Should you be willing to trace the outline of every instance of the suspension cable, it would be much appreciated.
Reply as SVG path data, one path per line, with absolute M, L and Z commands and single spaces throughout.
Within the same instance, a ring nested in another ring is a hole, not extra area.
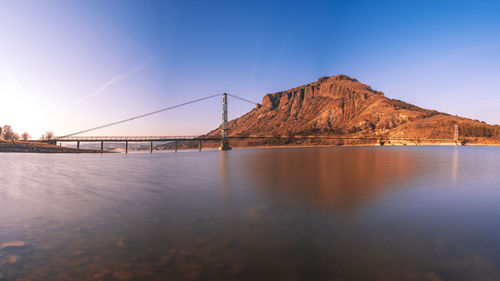
M 227 95 L 241 100 L 252 104 L 255 105 L 259 105 L 259 103 L 253 101 L 237 96 L 233 94 L 227 93 Z
M 172 109 L 176 108 L 201 101 L 220 96 L 220 94 L 214 94 L 216 95 L 206 96 L 208 97 L 201 98 L 180 104 L 158 110 L 144 114 L 143 114 L 129 118 L 114 122 L 106 124 L 92 128 L 76 132 L 66 135 L 54 138 L 55 139 L 65 138 L 76 135 L 85 133 L 104 128 L 116 125 L 127 122 L 145 117 Z M 251 102 L 249 101 L 247 100 L 247 102 Z

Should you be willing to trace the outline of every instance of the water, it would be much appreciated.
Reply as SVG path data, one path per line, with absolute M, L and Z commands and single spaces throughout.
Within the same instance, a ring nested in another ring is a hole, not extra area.
M 139 154 L 86 155 L 48 154 L 0 154 L 0 243 L 20 240 L 26 243 L 25 248 L 0 250 L 0 273 L 5 280 L 430 280 L 500 280 L 500 202 L 500 148 L 473 147 L 347 148 L 239 149 L 223 153 L 217 151 Z

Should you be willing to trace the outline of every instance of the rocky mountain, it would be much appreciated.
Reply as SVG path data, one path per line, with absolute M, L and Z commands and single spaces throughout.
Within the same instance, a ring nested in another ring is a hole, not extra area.
M 500 139 L 500 126 L 494 126 L 478 121 L 451 115 L 433 110 L 424 109 L 399 100 L 388 98 L 383 92 L 375 90 L 353 78 L 343 75 L 328 77 L 323 77 L 312 83 L 284 91 L 268 94 L 263 97 L 262 104 L 241 117 L 229 122 L 229 135 L 234 136 L 276 136 L 280 135 L 299 136 L 375 136 L 401 138 L 453 139 L 454 125 L 458 123 L 460 130 L 460 136 L 476 140 L 496 142 Z M 215 135 L 219 133 L 219 128 L 208 134 Z

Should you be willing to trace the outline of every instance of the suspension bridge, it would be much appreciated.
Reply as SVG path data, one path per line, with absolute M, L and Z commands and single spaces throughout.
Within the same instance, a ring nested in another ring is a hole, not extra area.
M 197 141 L 200 152 L 202 147 L 202 141 L 220 141 L 220 150 L 232 150 L 229 143 L 228 124 L 228 96 L 238 99 L 251 104 L 255 106 L 259 106 L 259 104 L 248 99 L 231 94 L 224 93 L 212 95 L 154 111 L 125 119 L 113 122 L 61 136 L 58 136 L 45 141 L 52 144 L 65 143 L 75 143 L 78 151 L 81 143 L 100 142 L 100 151 L 104 152 L 104 142 L 120 142 L 125 143 L 125 153 L 128 153 L 129 147 L 129 143 L 136 142 L 150 142 L 150 152 L 153 152 L 154 142 L 174 142 L 174 151 L 177 151 L 179 142 L 188 141 Z M 124 123 L 143 118 L 170 110 L 185 106 L 220 96 L 222 96 L 222 122 L 220 128 L 221 133 L 219 137 L 195 136 L 77 136 L 79 135 Z
M 239 96 L 232 94 L 225 93 L 212 95 L 154 111 L 98 126 L 61 136 L 58 136 L 44 141 L 54 145 L 65 143 L 76 143 L 77 150 L 80 150 L 80 143 L 100 143 L 100 153 L 104 152 L 104 143 L 108 142 L 125 144 L 125 153 L 129 152 L 129 143 L 142 143 L 146 142 L 150 144 L 150 151 L 152 154 L 155 142 L 168 142 L 173 143 L 173 149 L 177 153 L 179 143 L 188 141 L 198 143 L 198 148 L 201 152 L 203 141 L 220 142 L 219 151 L 231 150 L 230 139 L 256 139 L 256 140 L 289 138 L 289 136 L 264 136 L 260 135 L 238 136 L 229 136 L 228 125 L 228 96 L 232 97 L 251 104 L 255 106 L 260 106 L 260 104 Z M 90 132 L 124 123 L 143 118 L 188 105 L 221 96 L 222 96 L 222 121 L 220 127 L 220 136 L 136 136 L 78 136 Z M 454 142 L 455 144 L 459 144 L 458 133 L 458 126 L 455 126 L 455 130 L 454 139 L 433 139 L 411 138 L 394 138 L 370 137 L 353 137 L 331 136 L 309 136 L 297 135 L 292 138 L 305 140 L 309 139 L 320 140 L 361 140 L 378 142 L 383 145 L 387 141 L 406 141 L 418 143 L 424 141 Z

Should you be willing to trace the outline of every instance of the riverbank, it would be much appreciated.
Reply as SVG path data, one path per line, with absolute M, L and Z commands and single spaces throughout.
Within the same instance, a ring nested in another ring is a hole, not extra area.
M 260 141 L 234 140 L 229 141 L 232 148 L 294 148 L 317 147 L 360 147 L 383 146 L 500 146 L 500 142 L 495 140 L 475 138 L 477 139 L 470 139 L 466 142 L 460 142 L 437 140 L 420 141 L 398 140 L 387 140 L 383 142 L 375 142 L 371 141 L 367 142 L 360 142 L 347 139 L 343 140 L 327 139 L 319 140 L 299 139 L 287 144 L 278 142 Z M 199 149 L 199 143 L 196 141 L 189 141 L 177 144 L 177 148 L 181 150 L 194 150 Z M 204 141 L 202 144 L 202 149 L 216 149 L 220 147 L 220 142 L 216 141 Z M 170 143 L 156 148 L 158 150 L 175 150 L 174 144 Z
M 38 142 L 18 141 L 0 141 L 0 152 L 11 153 L 100 153 L 100 150 L 80 149 L 78 150 L 74 148 L 65 147 Z
M 324 143 L 310 144 L 312 143 L 304 144 L 293 143 L 289 144 L 269 144 L 265 145 L 253 144 L 252 145 L 237 143 L 231 145 L 232 148 L 300 148 L 323 147 L 356 147 L 379 146 L 462 146 L 462 144 L 456 144 L 452 142 L 425 142 L 393 141 L 384 143 L 383 145 L 379 143 L 349 144 L 328 144 Z M 86 149 L 79 149 L 68 147 L 54 145 L 38 142 L 14 141 L 0 141 L 0 153 L 4 152 L 5 153 L 100 153 L 100 150 Z M 484 142 L 473 142 L 469 143 L 466 143 L 465 146 L 500 146 L 500 143 Z M 202 149 L 216 149 L 221 145 L 217 142 L 209 142 L 202 145 Z M 195 150 L 199 149 L 196 145 L 179 145 L 178 150 Z M 124 149 L 114 149 L 112 150 L 104 150 L 103 153 L 123 153 Z M 174 150 L 174 148 L 166 147 L 158 147 L 153 150 L 165 151 Z M 128 150 L 131 151 L 147 151 L 145 150 Z

